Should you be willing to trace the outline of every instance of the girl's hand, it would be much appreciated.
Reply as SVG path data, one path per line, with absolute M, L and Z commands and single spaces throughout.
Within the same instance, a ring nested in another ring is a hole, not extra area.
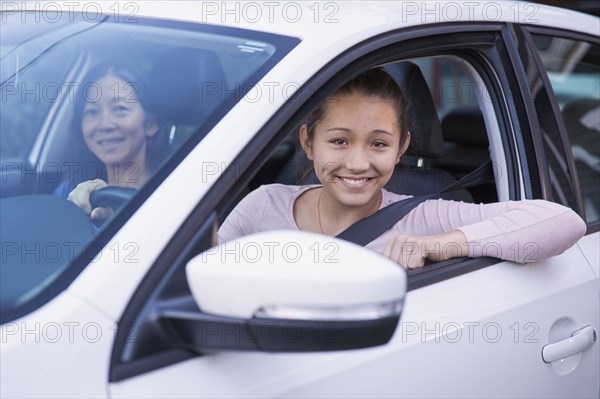
M 92 209 L 90 202 L 90 194 L 94 191 L 107 186 L 106 182 L 100 179 L 93 179 L 95 180 L 86 181 L 79 184 L 77 186 L 74 190 L 69 193 L 68 200 L 74 203 L 82 209 L 85 213 L 89 215 L 92 220 L 99 221 L 107 219 L 112 215 L 113 211 L 111 208 L 104 208 L 100 207 Z
M 462 232 L 457 229 L 451 232 L 434 236 L 416 236 L 400 235 L 389 240 L 384 251 L 384 255 L 396 261 L 402 266 L 407 269 L 412 269 L 422 267 L 427 259 L 434 261 L 441 261 L 456 257 L 463 257 L 468 255 L 468 248 L 466 238 Z

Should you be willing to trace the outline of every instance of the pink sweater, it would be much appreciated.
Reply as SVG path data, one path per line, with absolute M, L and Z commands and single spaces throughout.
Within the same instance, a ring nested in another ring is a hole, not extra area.
M 585 233 L 586 226 L 583 220 L 569 208 L 551 202 L 540 200 L 511 201 L 487 204 L 474 204 L 443 200 L 428 200 L 416 207 L 390 229 L 366 246 L 382 254 L 388 240 L 396 235 L 435 235 L 458 229 L 467 237 L 469 257 L 489 256 L 522 263 L 539 261 L 560 254 L 577 242 Z M 293 206 L 296 199 L 304 192 L 321 185 L 295 186 L 274 184 L 262 186 L 250 193 L 239 203 L 222 224 L 218 232 L 218 242 L 222 243 L 239 237 L 259 232 L 278 229 L 289 230 L 299 230 L 293 216 Z M 382 207 L 409 197 L 382 190 L 383 196 Z

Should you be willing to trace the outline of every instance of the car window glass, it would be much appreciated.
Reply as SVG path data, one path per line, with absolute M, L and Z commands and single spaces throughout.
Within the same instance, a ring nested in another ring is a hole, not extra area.
M 2 84 L 1 99 L 0 138 L 0 159 L 25 159 L 36 139 L 42 124 L 52 106 L 58 98 L 60 87 L 57 82 L 63 82 L 68 70 L 65 66 L 73 63 L 77 54 L 60 51 L 54 51 L 47 54 L 21 73 Z M 10 62 L 16 67 L 21 59 L 14 54 L 10 54 L 3 60 L 3 64 Z M 10 132 L 20 132 L 17 134 L 10 134 Z
M 600 155 L 600 46 L 583 41 L 542 35 L 532 35 L 543 64 L 548 74 L 554 93 L 559 104 L 571 146 L 583 199 L 584 208 L 587 222 L 592 222 L 600 220 Z
M 2 18 L 0 91 L 2 103 L 0 108 L 2 253 L 0 284 L 2 318 L 22 309 L 33 309 L 51 298 L 68 284 L 63 278 L 73 279 L 92 260 L 102 247 L 135 210 L 132 205 L 125 214 L 123 205 L 131 198 L 138 207 L 186 155 L 211 129 L 298 41 L 294 38 L 224 27 L 137 18 L 131 21 L 99 16 L 95 22 L 73 20 L 67 13 L 60 18 L 70 23 L 43 24 L 45 18 Z M 93 224 L 82 206 L 75 206 L 66 198 L 77 185 L 100 177 L 112 186 L 113 192 L 105 194 L 107 203 L 114 211 L 106 222 Z M 44 26 L 33 26 L 39 20 Z

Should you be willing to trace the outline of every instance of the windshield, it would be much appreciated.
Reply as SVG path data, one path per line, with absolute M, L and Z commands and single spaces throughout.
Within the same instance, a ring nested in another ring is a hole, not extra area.
M 297 39 L 244 30 L 197 24 L 137 18 L 131 22 L 104 17 L 91 21 L 74 19 L 72 15 L 58 15 L 49 23 L 46 18 L 22 17 L 17 13 L 3 13 L 0 28 L 0 143 L 2 263 L 0 279 L 0 299 L 2 323 L 37 308 L 63 290 L 94 257 L 100 249 L 182 159 L 262 76 L 298 43 Z M 92 214 L 80 200 L 79 187 L 88 187 L 92 182 L 106 189 L 91 198 Z M 109 210 L 98 218 L 95 207 Z

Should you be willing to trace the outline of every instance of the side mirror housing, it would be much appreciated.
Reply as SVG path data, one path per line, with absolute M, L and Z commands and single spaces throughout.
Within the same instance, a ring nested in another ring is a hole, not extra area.
M 188 263 L 186 271 L 188 283 L 200 312 L 167 312 L 163 314 L 187 347 L 202 352 L 219 350 L 312 351 L 337 350 L 370 347 L 387 343 L 393 334 L 399 320 L 406 288 L 406 272 L 396 263 L 375 252 L 345 241 L 312 233 L 292 231 L 271 231 L 252 235 L 219 245 L 197 256 Z

